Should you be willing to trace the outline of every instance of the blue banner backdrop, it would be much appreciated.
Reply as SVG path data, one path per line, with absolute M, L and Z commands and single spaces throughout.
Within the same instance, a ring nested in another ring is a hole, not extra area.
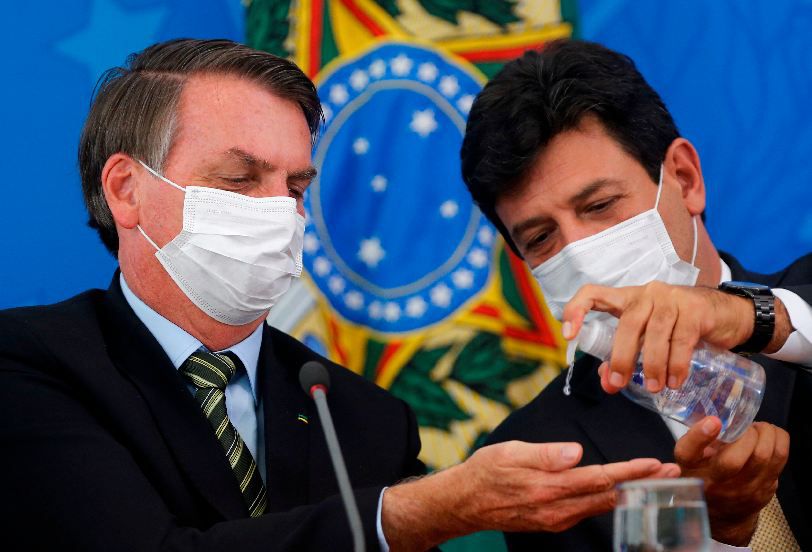
M 579 35 L 629 54 L 656 89 L 660 90 L 683 134 L 697 146 L 702 159 L 708 191 L 708 225 L 717 246 L 738 256 L 749 269 L 773 271 L 812 249 L 812 168 L 808 162 L 812 151 L 812 56 L 812 3 L 800 1 L 689 1 L 579 0 Z M 0 225 L 0 308 L 57 301 L 91 287 L 106 286 L 116 264 L 87 226 L 76 166 L 76 145 L 94 83 L 104 69 L 122 63 L 126 55 L 156 41 L 183 36 L 243 39 L 244 15 L 240 0 L 89 0 L 66 2 L 50 0 L 38 2 L 10 2 L 0 7 L 3 15 L 0 104 L 4 131 L 0 140 L 3 178 Z

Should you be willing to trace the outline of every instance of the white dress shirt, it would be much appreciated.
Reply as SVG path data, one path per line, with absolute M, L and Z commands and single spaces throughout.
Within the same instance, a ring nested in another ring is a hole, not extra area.
M 264 420 L 261 396 L 256 392 L 257 368 L 264 324 L 260 324 L 254 332 L 242 341 L 227 349 L 239 357 L 245 368 L 237 373 L 227 385 L 225 392 L 228 417 L 242 438 L 254 458 L 263 481 L 266 481 L 265 451 L 264 442 Z M 177 370 L 192 353 L 202 348 L 207 350 L 200 341 L 149 307 L 130 290 L 122 274 L 119 279 L 124 297 L 137 316 L 159 343 Z M 376 523 L 379 542 L 383 552 L 388 552 L 389 548 L 383 533 L 381 516 L 384 488 L 379 497 Z M 189 385 L 190 392 L 195 393 L 195 386 Z

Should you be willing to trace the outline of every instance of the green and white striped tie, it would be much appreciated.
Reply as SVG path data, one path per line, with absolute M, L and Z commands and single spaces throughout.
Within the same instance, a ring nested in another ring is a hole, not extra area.
M 267 497 L 266 490 L 257 468 L 256 462 L 237 431 L 228 418 L 224 391 L 228 383 L 242 365 L 238 357 L 231 352 L 219 353 L 197 351 L 188 358 L 180 368 L 181 374 L 196 388 L 195 399 L 213 428 L 230 464 L 248 508 L 251 517 L 257 517 L 263 514 L 267 506 Z

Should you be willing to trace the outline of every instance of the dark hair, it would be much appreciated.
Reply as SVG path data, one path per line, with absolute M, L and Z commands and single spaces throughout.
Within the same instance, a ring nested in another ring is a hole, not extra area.
M 161 173 L 177 128 L 176 111 L 184 84 L 190 76 L 204 74 L 222 74 L 245 78 L 257 83 L 279 97 L 293 101 L 301 107 L 314 141 L 322 118 L 321 107 L 315 86 L 292 61 L 227 40 L 207 40 L 179 39 L 153 45 L 141 52 L 128 56 L 125 66 L 108 69 L 98 81 L 88 116 L 81 135 L 78 154 L 84 199 L 90 216 L 89 225 L 97 230 L 104 245 L 116 257 L 118 248 L 118 238 L 111 212 L 106 202 L 101 183 L 101 172 L 110 155 L 121 152 L 138 158 Z
M 519 253 L 508 232 L 495 213 L 495 202 L 517 186 L 543 148 L 559 133 L 576 128 L 586 115 L 594 115 L 622 148 L 641 163 L 655 184 L 658 180 L 660 165 L 670 144 L 680 136 L 675 123 L 659 95 L 648 85 L 630 58 L 594 43 L 571 40 L 549 42 L 541 51 L 528 51 L 520 58 L 508 63 L 481 91 L 471 108 L 461 152 L 463 178 L 475 202 L 502 234 L 514 252 Z

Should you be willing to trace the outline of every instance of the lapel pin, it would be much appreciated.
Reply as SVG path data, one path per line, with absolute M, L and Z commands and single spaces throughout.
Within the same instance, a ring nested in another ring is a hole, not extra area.
M 297 419 L 297 421 L 301 422 L 305 424 L 309 424 L 309 421 L 307 416 L 303 414 L 298 414 Z

